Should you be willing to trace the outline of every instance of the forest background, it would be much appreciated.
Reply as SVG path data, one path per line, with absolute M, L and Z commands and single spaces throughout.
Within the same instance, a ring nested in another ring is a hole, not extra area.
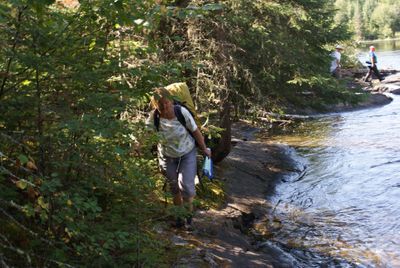
M 393 38 L 396 36 L 396 32 L 400 32 L 400 6 L 397 0 L 336 0 L 335 5 L 338 9 L 338 11 L 335 16 L 335 21 L 340 24 L 346 24 L 353 33 L 355 38 L 359 40 L 366 40 L 388 38 Z
M 376 38 L 392 36 L 399 30 L 399 7 L 394 1 L 270 0 L 173 1 L 163 0 L 104 0 L 100 1 L 0 0 L 0 262 L 3 267 L 92 266 L 169 266 L 180 251 L 158 237 L 157 229 L 175 212 L 172 205 L 165 208 L 162 200 L 171 198 L 162 190 L 163 179 L 157 170 L 157 161 L 151 149 L 157 140 L 157 136 L 146 131 L 143 121 L 149 111 L 148 101 L 152 87 L 183 81 L 188 84 L 208 135 L 229 137 L 215 149 L 227 153 L 230 147 L 230 119 L 254 119 L 268 112 L 281 113 L 291 109 L 321 109 L 327 105 L 342 102 L 355 102 L 359 100 L 346 89 L 343 82 L 331 78 L 329 73 L 330 53 L 335 45 L 355 38 Z M 200 193 L 197 205 L 204 208 L 214 204 L 208 200 L 223 198 L 216 181 Z

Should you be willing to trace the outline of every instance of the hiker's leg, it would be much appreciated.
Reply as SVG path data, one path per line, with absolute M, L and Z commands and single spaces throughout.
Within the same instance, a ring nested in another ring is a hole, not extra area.
M 193 210 L 193 203 L 194 197 L 187 197 L 183 198 L 183 204 L 189 212 L 189 214 L 186 218 L 187 223 L 190 225 L 192 224 Z
M 160 167 L 163 171 L 164 176 L 165 175 L 167 182 L 173 195 L 173 201 L 175 205 L 182 205 L 182 198 L 179 187 L 178 180 L 178 174 L 177 170 L 179 161 L 179 159 L 167 157 L 159 157 L 159 161 Z
M 369 70 L 365 78 L 364 79 L 364 80 L 366 83 L 372 74 L 372 67 L 369 66 L 369 68 L 368 66 Z
M 184 205 L 188 208 L 189 212 L 193 210 L 192 202 L 196 193 L 195 190 L 195 177 L 197 173 L 197 160 L 196 158 L 197 154 L 197 150 L 195 147 L 192 151 L 182 157 L 180 165 L 178 177 L 179 187 L 181 191 Z
M 174 205 L 179 206 L 181 206 L 183 203 L 183 199 L 181 194 L 179 190 L 177 193 L 173 194 L 174 195 L 173 197 L 173 201 Z
M 341 68 L 339 67 L 337 67 L 335 71 L 335 77 L 339 79 L 341 78 Z
M 382 80 L 382 77 L 376 65 L 373 67 L 373 70 L 375 74 L 379 80 Z

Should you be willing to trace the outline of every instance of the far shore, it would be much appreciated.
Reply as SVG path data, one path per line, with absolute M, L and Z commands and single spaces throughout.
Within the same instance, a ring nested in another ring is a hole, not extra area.
M 359 40 L 355 42 L 359 43 L 363 43 L 366 44 L 376 42 L 392 41 L 395 41 L 400 40 L 400 37 L 395 37 L 393 38 L 380 39 L 368 40 Z

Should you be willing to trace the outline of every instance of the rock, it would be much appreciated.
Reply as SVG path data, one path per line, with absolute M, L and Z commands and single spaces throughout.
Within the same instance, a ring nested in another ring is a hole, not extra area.
M 372 91 L 376 92 L 381 93 L 387 92 L 389 88 L 387 85 L 381 84 L 379 84 L 375 86 L 372 89 Z
M 400 83 L 385 83 L 381 82 L 380 84 L 375 85 L 372 89 L 372 91 L 380 93 L 388 93 L 397 94 L 399 93 L 396 93 L 400 91 Z
M 395 83 L 400 84 L 400 73 L 399 73 L 385 77 L 385 81 L 384 79 L 381 83 L 386 84 Z
M 400 95 L 400 87 L 396 89 L 390 91 L 390 93 L 397 95 Z
M 278 267 L 302 267 L 298 261 L 291 255 L 278 246 L 277 244 L 269 241 L 267 241 L 261 243 L 257 245 L 258 249 L 259 250 L 269 255 L 274 261 Z
M 188 243 L 185 239 L 180 236 L 176 235 L 175 235 L 171 237 L 171 243 L 172 243 L 177 246 L 184 246 L 188 245 Z

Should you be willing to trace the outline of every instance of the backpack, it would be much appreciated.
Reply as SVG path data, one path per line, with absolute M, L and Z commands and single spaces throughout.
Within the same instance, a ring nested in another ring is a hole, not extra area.
M 198 119 L 192 98 L 190 94 L 189 89 L 186 83 L 181 82 L 177 83 L 171 84 L 165 87 L 173 97 L 174 111 L 175 115 L 177 119 L 185 128 L 194 139 L 192 132 L 187 128 L 185 119 L 182 113 L 182 107 L 186 108 L 190 113 L 193 117 L 198 126 Z M 157 131 L 159 131 L 160 119 L 160 115 L 158 110 L 154 110 L 154 125 Z

